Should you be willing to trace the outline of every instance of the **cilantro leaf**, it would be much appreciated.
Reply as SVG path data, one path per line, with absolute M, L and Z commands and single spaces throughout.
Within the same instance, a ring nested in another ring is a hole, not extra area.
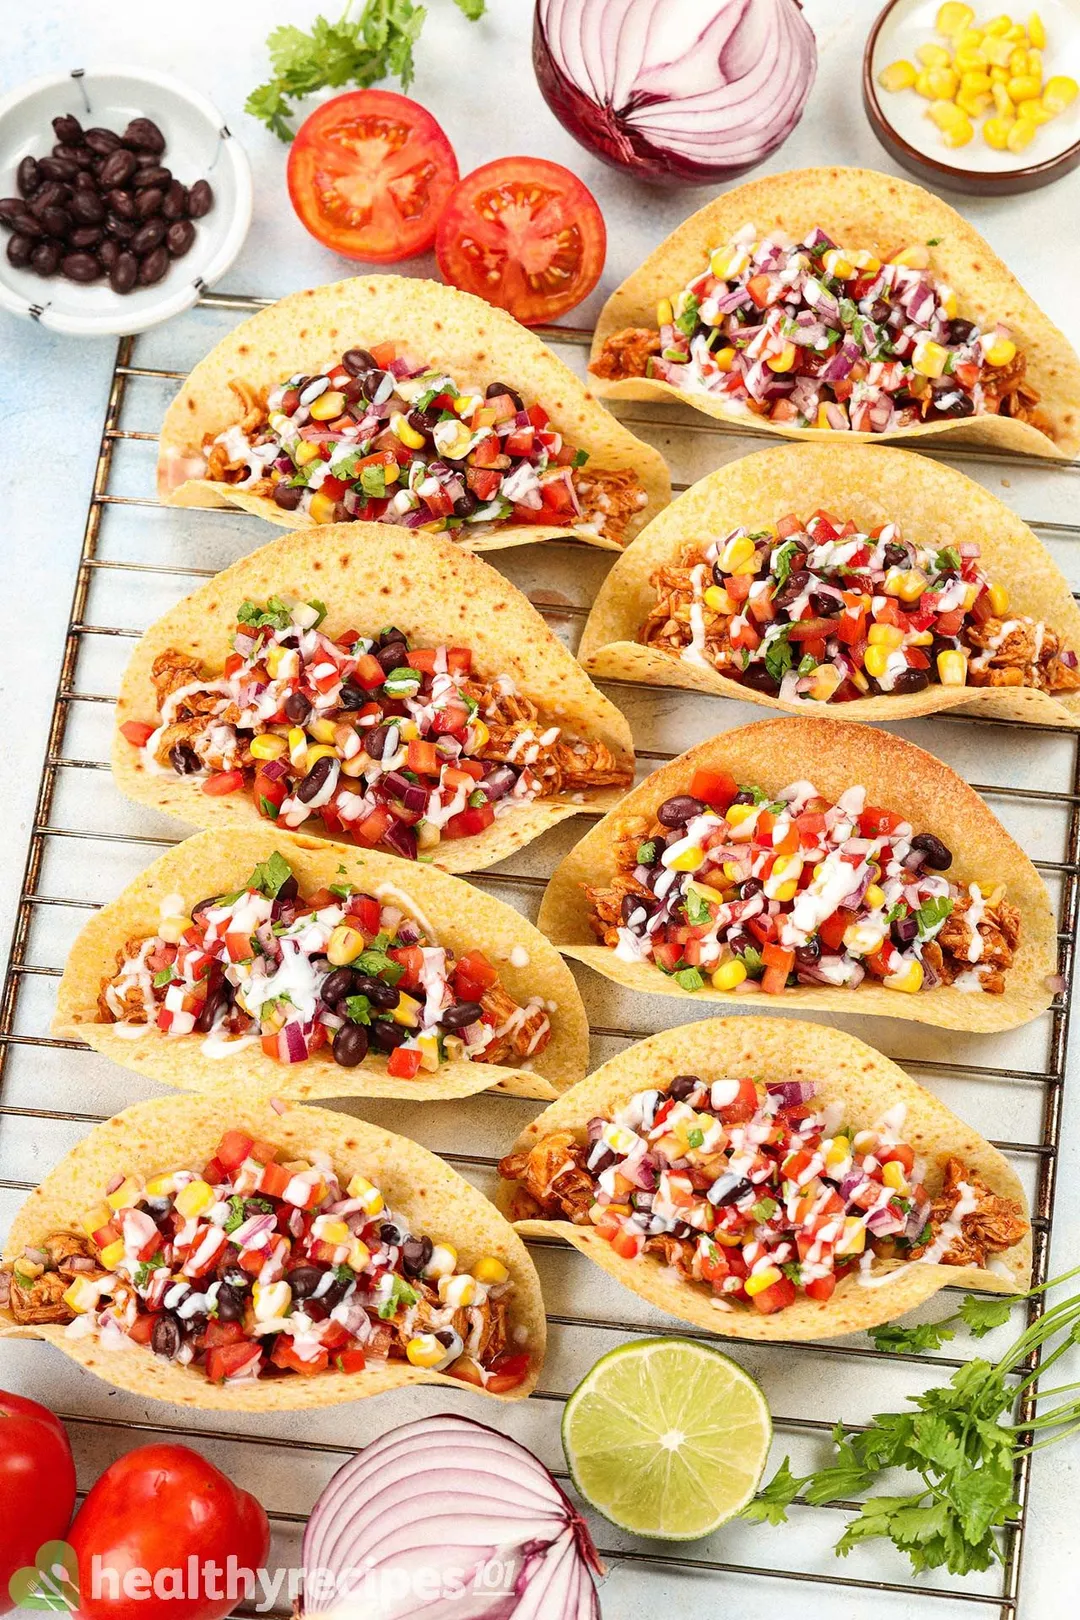
M 396 1315 L 399 1309 L 405 1309 L 416 1303 L 418 1296 L 415 1290 L 400 1276 L 395 1273 L 392 1276 L 390 1292 L 379 1308 L 378 1315 L 380 1319 L 387 1320 Z
M 792 1475 L 789 1458 L 785 1457 L 773 1478 L 742 1511 L 740 1516 L 750 1522 L 767 1522 L 773 1525 L 778 1525 L 787 1521 L 787 1509 L 798 1495 L 806 1480 Z
M 944 896 L 937 896 L 925 901 L 916 914 L 920 940 L 930 939 L 936 934 L 954 909 L 954 901 Z
M 674 326 L 688 337 L 692 337 L 698 324 L 700 302 L 695 294 L 687 294 L 682 313 L 674 321 Z
M 767 1197 L 757 1200 L 751 1210 L 752 1217 L 755 1221 L 763 1223 L 768 1221 L 778 1212 L 779 1204 L 772 1198 Z
M 981 1338 L 994 1329 L 1005 1325 L 1010 1319 L 1013 1300 L 1009 1295 L 982 1297 L 968 1295 L 960 1303 L 958 1314 L 975 1338 Z
M 246 886 L 247 889 L 256 889 L 272 900 L 293 876 L 291 868 L 283 856 L 279 852 L 273 851 L 267 860 L 256 866 Z
M 695 927 L 707 925 L 712 915 L 709 903 L 705 896 L 695 889 L 689 889 L 685 896 L 685 907 L 688 924 Z
M 867 1331 L 877 1350 L 897 1354 L 913 1354 L 938 1349 L 946 1342 L 955 1338 L 954 1330 L 942 1322 L 925 1322 L 907 1328 L 894 1324 L 882 1324 Z
M 351 1021 L 358 1024 L 369 1025 L 371 1021 L 371 1004 L 369 998 L 361 993 L 346 998 L 345 1004 L 346 1014 Z
M 786 630 L 782 630 L 779 634 L 772 638 L 766 645 L 764 657 L 765 666 L 770 676 L 778 683 L 782 682 L 784 676 L 793 665 L 793 651 L 786 634 Z
M 787 540 L 777 550 L 773 552 L 770 570 L 776 583 L 777 589 L 782 588 L 790 576 L 792 562 L 796 554 L 801 552 L 801 547 L 793 540 Z
M 153 986 L 157 988 L 165 986 L 172 982 L 175 975 L 173 964 L 169 964 L 166 968 L 156 973 L 153 978 Z

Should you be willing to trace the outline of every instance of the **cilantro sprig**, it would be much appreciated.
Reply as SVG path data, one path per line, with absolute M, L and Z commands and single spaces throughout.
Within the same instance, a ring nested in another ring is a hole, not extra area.
M 250 93 L 244 110 L 262 121 L 283 141 L 291 141 L 295 133 L 290 121 L 296 114 L 295 102 L 324 88 L 336 89 L 351 84 L 365 88 L 386 77 L 398 78 L 406 90 L 414 78 L 414 53 L 428 10 L 413 0 L 366 0 L 357 16 L 350 18 L 351 2 L 336 22 L 317 16 L 309 33 L 291 23 L 277 28 L 266 39 L 273 76 Z M 470 20 L 478 20 L 484 13 L 486 0 L 454 0 L 460 11 Z
M 864 1497 L 835 1546 L 841 1557 L 866 1540 L 887 1539 L 907 1555 L 916 1573 L 942 1566 L 955 1575 L 984 1570 L 1002 1558 L 995 1533 L 1020 1510 L 1013 1493 L 1017 1459 L 1080 1431 L 1080 1384 L 1074 1382 L 1038 1391 L 1038 1401 L 1067 1397 L 1025 1421 L 1014 1422 L 1016 1404 L 1037 1378 L 1080 1340 L 1080 1293 L 1047 1307 L 1019 1336 L 998 1362 L 976 1357 L 955 1371 L 948 1383 L 909 1397 L 909 1411 L 876 1414 L 868 1427 L 852 1434 L 839 1422 L 831 1433 L 836 1455 L 829 1466 L 802 1477 L 793 1475 L 788 1457 L 742 1515 L 753 1522 L 784 1523 L 795 1500 L 814 1506 Z M 990 1297 L 966 1296 L 954 1316 L 912 1328 L 880 1327 L 870 1333 L 878 1349 L 907 1353 L 935 1349 L 953 1337 L 953 1323 L 963 1322 L 976 1339 L 1005 1324 L 1013 1305 L 1080 1275 L 1078 1267 L 1027 1294 Z M 881 1475 L 896 1467 L 918 1477 L 916 1488 L 904 1494 L 871 1494 Z M 1032 1366 L 1033 1353 L 1045 1347 L 1040 1363 Z

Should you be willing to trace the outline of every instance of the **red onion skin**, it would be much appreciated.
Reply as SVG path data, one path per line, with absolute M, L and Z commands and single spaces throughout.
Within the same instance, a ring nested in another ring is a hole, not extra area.
M 610 104 L 602 105 L 585 94 L 563 71 L 550 48 L 541 17 L 542 0 L 538 0 L 534 16 L 532 56 L 535 74 L 544 99 L 559 121 L 579 143 L 610 166 L 633 173 L 636 178 L 657 185 L 700 185 L 734 178 L 756 167 L 789 136 L 801 117 L 816 72 L 816 50 L 812 52 L 809 75 L 801 93 L 779 121 L 775 139 L 763 142 L 748 161 L 736 164 L 700 163 L 649 141 Z M 790 0 L 801 16 L 801 0 Z M 604 0 L 581 0 L 586 4 L 602 4 Z

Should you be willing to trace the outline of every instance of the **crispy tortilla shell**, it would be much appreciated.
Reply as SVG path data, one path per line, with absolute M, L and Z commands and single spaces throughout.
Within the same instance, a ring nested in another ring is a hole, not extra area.
M 466 1265 L 486 1254 L 498 1256 L 509 1269 L 515 1285 L 511 1318 L 527 1329 L 529 1347 L 535 1357 L 527 1381 L 499 1399 L 520 1399 L 535 1387 L 544 1356 L 546 1326 L 538 1276 L 523 1243 L 486 1198 L 434 1154 L 409 1140 L 345 1115 L 318 1108 L 294 1107 L 280 1115 L 264 1100 L 238 1089 L 232 1097 L 175 1097 L 137 1104 L 98 1126 L 66 1155 L 27 1199 L 12 1224 L 3 1256 L 12 1260 L 57 1230 L 81 1230 L 81 1215 L 99 1201 L 114 1174 L 136 1172 L 144 1176 L 207 1163 L 225 1129 L 239 1128 L 303 1157 L 315 1149 L 328 1153 L 345 1181 L 358 1172 L 368 1176 L 416 1231 L 453 1245 Z M 398 1361 L 374 1364 L 353 1375 L 335 1372 L 261 1380 L 232 1386 L 211 1384 L 201 1371 L 157 1358 L 147 1347 L 103 1348 L 95 1337 L 69 1338 L 62 1325 L 23 1326 L 0 1308 L 0 1337 L 43 1338 L 99 1377 L 138 1396 L 206 1410 L 273 1412 L 330 1406 L 414 1384 L 431 1383 L 461 1389 L 461 1380 Z
M 510 1153 L 528 1151 L 544 1135 L 569 1128 L 584 1140 L 587 1121 L 596 1114 L 611 1117 L 635 1093 L 690 1072 L 704 1079 L 752 1077 L 765 1081 L 813 1081 L 817 1087 L 815 1102 L 843 1104 L 843 1124 L 872 1129 L 898 1101 L 907 1105 L 902 1136 L 928 1164 L 927 1187 L 936 1195 L 943 1180 L 939 1157 L 954 1156 L 979 1175 L 995 1193 L 1015 1200 L 1028 1216 L 1022 1184 L 1004 1156 L 897 1066 L 868 1045 L 841 1031 L 802 1021 L 748 1016 L 706 1020 L 654 1035 L 619 1054 L 545 1110 L 521 1134 Z M 896 1319 L 949 1285 L 1013 1294 L 1029 1287 L 1032 1255 L 1030 1230 L 1021 1242 L 993 1259 L 1003 1269 L 877 1262 L 873 1277 L 896 1273 L 891 1281 L 867 1287 L 853 1274 L 841 1280 L 829 1302 L 804 1298 L 768 1317 L 751 1309 L 717 1310 L 708 1290 L 681 1279 L 654 1256 L 622 1259 L 592 1226 L 578 1226 L 565 1219 L 524 1218 L 514 1222 L 524 1237 L 552 1236 L 568 1242 L 645 1301 L 701 1328 L 732 1338 L 791 1341 L 837 1337 Z M 529 1200 L 518 1183 L 502 1180 L 495 1201 L 509 1219 Z
M 218 830 L 199 833 L 164 854 L 86 924 L 72 948 L 59 986 L 53 1032 L 57 1037 L 80 1040 L 121 1065 L 178 1089 L 207 1092 L 239 1084 L 258 1086 L 265 1094 L 300 1100 L 352 1096 L 439 1100 L 470 1095 L 493 1086 L 515 1095 L 551 1099 L 583 1076 L 588 1066 L 589 1034 L 585 1011 L 573 975 L 556 950 L 529 921 L 505 903 L 445 873 L 389 855 L 267 830 Z M 552 1038 L 528 1070 L 459 1059 L 405 1081 L 387 1075 L 385 1056 L 373 1052 L 355 1069 L 338 1065 L 325 1046 L 301 1064 L 287 1064 L 263 1052 L 258 1042 L 218 1059 L 203 1052 L 203 1035 L 168 1037 L 154 1027 L 133 1040 L 122 1032 L 129 1027 L 100 1021 L 97 1001 L 102 982 L 114 973 L 117 953 L 129 938 L 155 934 L 166 897 L 181 897 L 181 915 L 207 896 L 235 891 L 275 849 L 289 862 L 303 893 L 345 882 L 404 909 L 459 956 L 478 948 L 491 958 L 508 993 L 521 1003 L 539 995 L 550 1008 Z M 527 963 L 515 967 L 510 953 L 525 951 Z
M 1057 965 L 1056 925 L 1049 895 L 1035 867 L 970 786 L 938 759 L 905 740 L 876 729 L 823 718 L 783 718 L 735 729 L 703 742 L 653 773 L 587 833 L 558 866 L 545 891 L 537 925 L 563 952 L 630 989 L 691 999 L 698 1004 L 734 1001 L 745 1006 L 753 993 L 722 992 L 710 986 L 691 993 L 648 961 L 625 962 L 597 941 L 589 922 L 589 904 L 582 885 L 603 886 L 616 874 L 614 842 L 620 828 L 635 816 L 651 817 L 664 799 L 687 791 L 695 767 L 727 769 L 737 781 L 775 792 L 798 780 L 808 780 L 833 801 L 850 786 L 865 786 L 868 804 L 890 809 L 942 839 L 954 855 L 949 875 L 960 883 L 1006 884 L 1008 900 L 1021 910 L 1021 939 L 1001 995 L 965 992 L 948 985 L 910 995 L 865 979 L 858 988 L 803 986 L 785 990 L 777 1007 L 885 1016 L 978 1033 L 1012 1029 L 1035 1018 L 1051 1004 Z
M 117 785 L 129 797 L 197 826 L 267 827 L 247 789 L 217 798 L 203 793 L 201 779 L 147 771 L 140 751 L 125 739 L 118 728 L 129 719 L 156 723 L 159 707 L 150 674 L 157 655 L 172 647 L 201 660 L 217 674 L 231 649 L 238 607 L 246 598 L 262 602 L 275 593 L 326 602 L 325 632 L 333 637 L 351 628 L 371 635 L 394 623 L 420 644 L 469 646 L 480 677 L 507 676 L 551 721 L 584 738 L 603 741 L 620 762 L 633 769 L 633 742 L 626 718 L 598 690 L 525 596 L 491 567 L 442 538 L 375 524 L 357 523 L 297 531 L 279 538 L 232 565 L 159 619 L 140 640 L 121 680 L 111 765 Z M 434 865 L 453 872 L 477 870 L 502 860 L 553 825 L 584 808 L 608 808 L 619 800 L 621 790 L 609 787 L 535 800 L 500 817 L 480 834 L 441 843 L 434 852 Z
M 316 375 L 350 349 L 394 340 L 419 361 L 452 375 L 462 385 L 481 387 L 500 380 L 520 392 L 528 403 L 542 403 L 560 434 L 588 454 L 596 471 L 635 470 L 649 500 L 627 527 L 628 540 L 670 499 L 670 478 L 661 454 L 635 437 L 597 403 L 593 393 L 538 338 L 503 311 L 474 296 L 431 281 L 390 275 L 370 275 L 293 293 L 241 323 L 194 368 L 167 411 L 161 432 L 157 478 L 159 498 L 168 504 L 209 507 L 233 505 L 285 528 L 317 527 L 303 512 L 285 512 L 270 498 L 204 478 L 203 443 L 241 421 L 245 412 L 230 384 L 234 379 L 262 398 L 293 374 Z M 569 527 L 509 524 L 460 545 L 466 550 L 494 549 L 569 535 L 608 549 L 620 549 L 616 541 L 579 534 Z
M 605 380 L 591 375 L 591 386 L 603 399 L 676 399 L 710 416 L 772 434 L 809 439 L 921 439 L 945 437 L 1038 456 L 1075 458 L 1080 452 L 1080 359 L 1063 334 L 1042 312 L 998 256 L 966 220 L 945 202 L 913 183 L 867 169 L 822 166 L 766 176 L 723 193 L 675 230 L 607 300 L 597 324 L 590 359 L 593 364 L 609 336 L 627 327 L 655 327 L 658 300 L 671 298 L 704 270 L 710 252 L 750 222 L 761 232 L 778 231 L 797 241 L 817 225 L 846 247 L 886 256 L 914 243 L 929 244 L 933 274 L 957 293 L 960 314 L 981 323 L 1005 323 L 1027 360 L 1027 378 L 1040 395 L 1038 411 L 1049 423 L 1051 437 L 1028 423 L 992 414 L 901 429 L 887 435 L 840 433 L 779 423 L 728 407 L 721 396 L 687 392 L 658 379 Z
M 662 566 L 679 563 L 686 550 L 744 525 L 753 532 L 794 511 L 804 519 L 820 506 L 868 531 L 885 522 L 896 522 L 909 542 L 939 546 L 978 543 L 987 575 L 1010 592 L 1010 612 L 1040 619 L 1060 634 L 1064 644 L 1080 652 L 1080 606 L 1046 548 L 1012 511 L 964 474 L 931 459 L 888 447 L 837 441 L 830 444 L 802 444 L 761 451 L 729 464 L 699 481 L 660 514 L 615 564 L 603 582 L 581 637 L 578 656 L 591 675 L 708 692 L 799 715 L 821 712 L 825 705 L 792 705 L 732 680 L 712 667 L 704 667 L 635 640 L 657 598 L 649 579 Z M 1025 724 L 1080 727 L 1080 692 L 1057 696 L 1028 687 L 947 687 L 935 682 L 920 693 L 863 697 L 842 706 L 844 720 L 901 720 L 954 707 Z

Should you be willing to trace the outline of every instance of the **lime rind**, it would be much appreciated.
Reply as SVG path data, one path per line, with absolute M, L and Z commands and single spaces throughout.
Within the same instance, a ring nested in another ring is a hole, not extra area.
M 571 1477 L 579 1494 L 610 1522 L 629 1532 L 654 1539 L 693 1540 L 708 1535 L 735 1516 L 753 1497 L 764 1469 L 772 1434 L 770 1413 L 760 1386 L 742 1367 L 718 1350 L 692 1339 L 676 1337 L 634 1341 L 602 1356 L 570 1396 L 563 1414 L 562 1441 Z

